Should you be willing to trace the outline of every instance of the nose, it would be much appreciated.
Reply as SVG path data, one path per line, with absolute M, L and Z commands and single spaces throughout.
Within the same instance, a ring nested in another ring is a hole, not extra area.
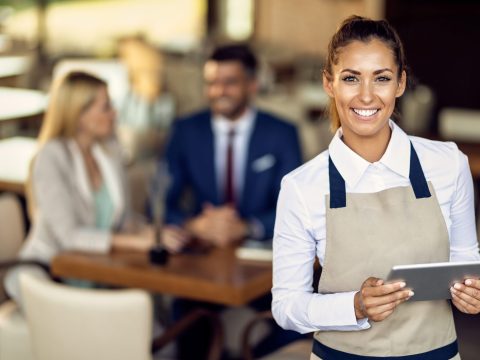
M 221 83 L 214 83 L 216 84 L 212 84 L 209 86 L 209 90 L 210 94 L 216 97 L 219 97 L 224 95 L 225 93 L 225 85 Z
M 367 81 L 361 83 L 360 90 L 359 98 L 363 103 L 367 104 L 373 101 L 374 96 L 373 93 L 373 87 L 371 82 Z

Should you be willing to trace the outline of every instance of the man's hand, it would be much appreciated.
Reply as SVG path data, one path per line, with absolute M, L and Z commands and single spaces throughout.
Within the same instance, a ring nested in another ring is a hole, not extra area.
M 354 300 L 355 314 L 358 319 L 367 318 L 373 321 L 381 321 L 390 316 L 399 304 L 409 299 L 414 295 L 412 291 L 404 289 L 406 283 L 402 282 L 399 282 L 384 284 L 384 281 L 378 278 L 370 277 L 362 284 L 360 291 L 355 294 Z
M 248 224 L 240 218 L 236 210 L 230 206 L 225 206 L 215 207 L 209 204 L 204 207 L 204 208 L 201 214 L 187 223 L 186 228 L 192 235 L 204 241 L 221 247 L 226 246 L 236 241 L 243 239 L 248 234 Z

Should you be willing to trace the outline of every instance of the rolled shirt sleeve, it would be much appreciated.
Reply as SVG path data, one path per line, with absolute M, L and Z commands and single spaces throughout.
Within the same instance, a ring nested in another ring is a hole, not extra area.
M 343 331 L 362 330 L 370 327 L 367 320 L 356 321 L 353 302 L 355 292 L 328 294 L 321 294 L 313 293 L 313 281 L 314 263 L 316 252 L 316 241 L 311 230 L 309 215 L 305 204 L 294 182 L 288 176 L 283 179 L 278 202 L 274 237 L 273 248 L 273 265 L 272 312 L 275 319 L 280 326 L 284 328 L 304 333 L 320 330 L 332 330 Z

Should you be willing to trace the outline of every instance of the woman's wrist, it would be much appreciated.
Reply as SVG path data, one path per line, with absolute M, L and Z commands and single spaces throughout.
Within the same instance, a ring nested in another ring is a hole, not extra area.
M 364 311 L 364 306 L 361 297 L 360 292 L 356 292 L 354 296 L 354 307 L 355 315 L 358 321 L 359 320 L 367 317 Z

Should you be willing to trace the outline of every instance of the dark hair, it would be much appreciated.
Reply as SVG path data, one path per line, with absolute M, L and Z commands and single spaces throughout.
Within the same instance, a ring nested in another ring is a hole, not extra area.
M 210 60 L 221 62 L 232 61 L 237 61 L 241 63 L 247 72 L 250 76 L 254 76 L 256 74 L 257 66 L 257 60 L 254 54 L 248 45 L 244 44 L 231 44 L 218 47 L 214 50 L 209 59 Z
M 377 39 L 381 41 L 390 48 L 394 56 L 395 62 L 398 68 L 398 77 L 400 77 L 403 71 L 408 72 L 408 70 L 403 45 L 397 32 L 386 20 L 374 20 L 354 15 L 344 20 L 336 32 L 331 39 L 328 48 L 328 53 L 326 59 L 324 71 L 327 77 L 332 76 L 332 66 L 338 62 L 338 54 L 339 50 L 354 41 L 368 42 L 373 39 Z M 335 130 L 340 126 L 338 115 L 334 102 L 330 103 L 330 112 L 332 129 Z

